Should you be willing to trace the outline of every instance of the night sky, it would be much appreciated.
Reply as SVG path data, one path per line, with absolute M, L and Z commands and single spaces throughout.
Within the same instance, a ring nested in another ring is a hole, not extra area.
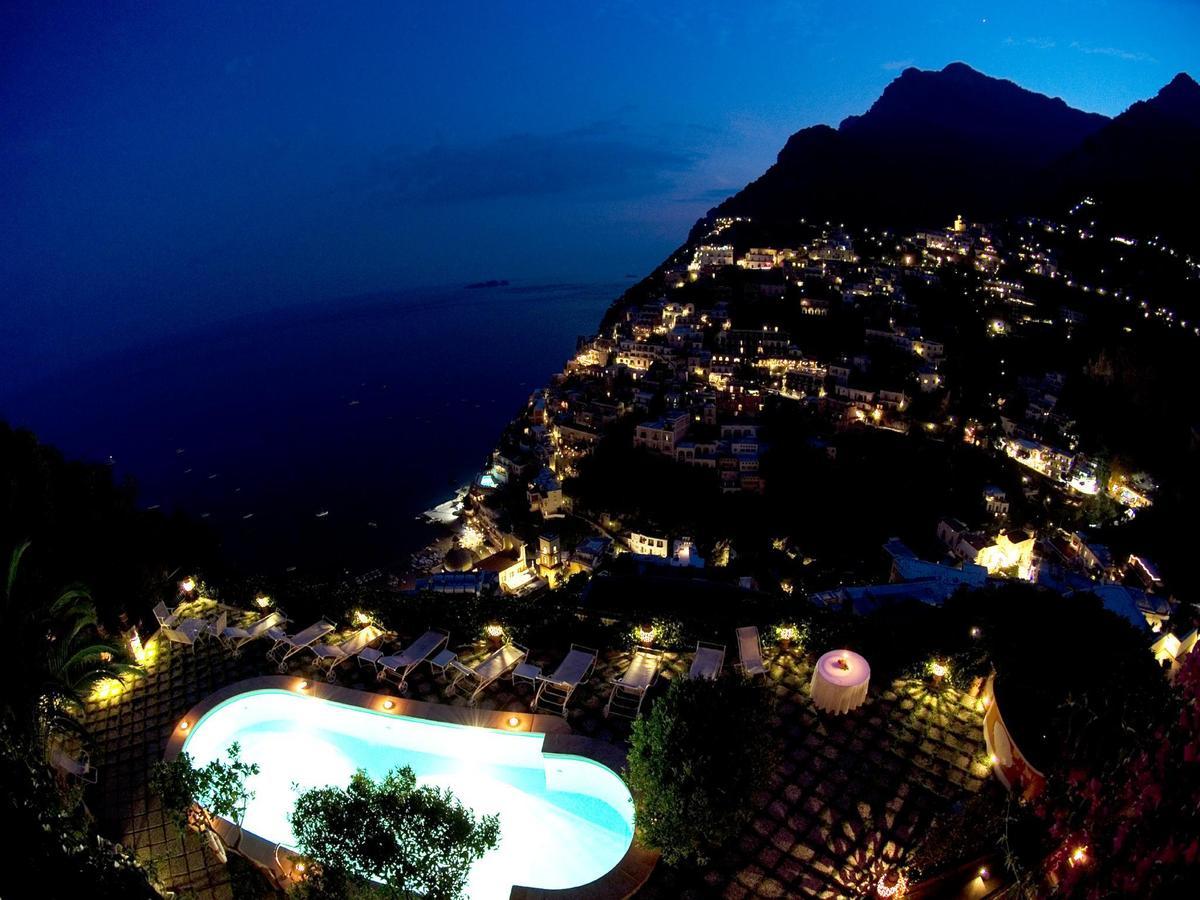
M 956 59 L 1086 109 L 1112 114 L 1153 93 L 1181 69 L 1200 75 L 1200 5 L 1192 2 L 880 3 L 453 3 L 10 3 L 0 13 L 0 357 L 12 384 L 145 338 L 168 335 L 243 312 L 366 292 L 494 278 L 563 281 L 617 280 L 652 268 L 707 208 L 767 168 L 787 136 L 800 127 L 861 112 L 906 65 L 937 69 Z

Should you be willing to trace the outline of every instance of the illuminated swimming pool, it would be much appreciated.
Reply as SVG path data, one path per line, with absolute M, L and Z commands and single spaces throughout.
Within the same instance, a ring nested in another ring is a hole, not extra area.
M 626 786 L 612 770 L 587 758 L 542 752 L 543 735 L 446 724 L 375 711 L 280 690 L 258 690 L 240 694 L 213 708 L 191 728 L 183 747 L 199 765 L 222 756 L 230 743 L 239 741 L 243 759 L 260 764 L 260 773 L 248 782 L 255 795 L 248 808 L 243 828 L 273 842 L 294 846 L 287 818 L 299 790 L 326 785 L 346 785 L 355 769 L 363 768 L 376 779 L 397 766 L 412 766 L 419 783 L 448 788 L 478 814 L 500 815 L 501 844 L 473 866 L 467 892 L 473 900 L 508 897 L 513 884 L 545 888 L 569 888 L 591 882 L 612 869 L 628 850 L 633 836 L 633 804 Z
M 490 471 L 480 475 L 478 481 L 479 485 L 485 488 L 495 488 L 499 486 L 499 483 L 495 476 Z

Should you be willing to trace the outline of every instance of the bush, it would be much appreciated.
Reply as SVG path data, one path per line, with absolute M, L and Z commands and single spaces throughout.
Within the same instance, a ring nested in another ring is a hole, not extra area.
M 194 815 L 194 807 L 199 805 L 207 814 L 221 816 L 240 824 L 247 805 L 254 795 L 245 786 L 245 780 L 259 772 L 258 764 L 240 761 L 240 744 L 234 742 L 227 749 L 227 761 L 214 760 L 197 769 L 188 754 L 182 753 L 172 761 L 157 763 L 151 771 L 150 788 L 161 797 L 164 813 L 182 833 L 190 827 L 194 830 L 204 830 L 207 823 Z
M 354 774 L 347 788 L 325 787 L 307 790 L 299 796 L 290 820 L 299 849 L 321 868 L 310 896 L 352 896 L 365 879 L 380 879 L 386 896 L 400 897 L 417 896 L 433 900 L 449 900 L 462 896 L 471 865 L 499 842 L 499 825 L 497 816 L 476 817 L 448 791 L 429 786 L 417 787 L 414 771 L 406 766 L 391 771 L 379 782 L 372 780 L 363 769 Z
M 751 794 L 765 784 L 774 759 L 773 747 L 766 743 L 773 709 L 772 697 L 764 687 L 738 675 L 728 675 L 715 681 L 675 679 L 648 715 L 633 724 L 626 775 L 636 803 L 638 832 L 645 843 L 661 850 L 665 862 L 676 863 L 690 858 L 703 863 L 710 853 L 736 833 L 752 814 Z

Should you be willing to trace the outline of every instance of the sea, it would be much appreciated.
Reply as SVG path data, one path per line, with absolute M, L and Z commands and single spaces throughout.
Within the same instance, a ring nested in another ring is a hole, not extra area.
M 433 535 L 421 512 L 447 500 L 484 467 L 502 429 L 575 350 L 577 335 L 593 334 L 603 312 L 628 284 L 544 284 L 514 283 L 475 288 L 460 287 L 378 294 L 250 315 L 158 340 L 53 375 L 6 395 L 0 386 L 0 419 L 32 431 L 71 458 L 108 463 L 117 479 L 134 478 L 142 507 L 185 511 L 215 528 L 229 561 L 251 572 L 272 573 L 292 569 L 347 574 L 400 566 Z

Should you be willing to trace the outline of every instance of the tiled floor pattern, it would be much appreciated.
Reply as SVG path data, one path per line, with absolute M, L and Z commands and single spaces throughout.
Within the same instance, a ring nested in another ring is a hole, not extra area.
M 641 895 L 651 900 L 697 897 L 755 898 L 856 896 L 878 859 L 899 860 L 913 847 L 935 812 L 965 791 L 977 791 L 988 775 L 978 700 L 949 689 L 935 693 L 919 682 L 898 681 L 889 690 L 874 692 L 865 707 L 840 718 L 817 713 L 807 696 L 812 665 L 795 650 L 768 654 L 769 682 L 776 694 L 780 764 L 767 788 L 750 799 L 755 814 L 740 836 L 706 866 L 659 867 Z M 117 697 L 91 704 L 86 718 L 101 779 L 88 798 L 105 831 L 156 863 L 161 880 L 182 896 L 231 898 L 230 875 L 193 836 L 182 842 L 146 787 L 147 772 L 160 757 L 171 729 L 191 706 L 219 687 L 240 679 L 276 670 L 264 657 L 266 641 L 236 657 L 214 641 L 191 649 L 162 643 L 150 672 Z M 572 699 L 569 720 L 575 731 L 619 744 L 628 739 L 629 723 L 602 717 L 609 680 L 624 669 L 629 652 L 604 653 L 591 680 Z M 478 703 L 483 709 L 527 710 L 533 688 L 503 680 L 487 690 Z M 466 699 L 448 694 L 444 683 L 424 666 L 408 680 L 409 697 L 463 705 Z M 338 671 L 343 684 L 378 691 L 371 669 L 349 664 Z M 688 655 L 667 654 L 663 675 L 679 678 L 687 669 Z M 467 662 L 487 652 L 481 644 L 462 652 Z M 303 660 L 290 669 L 297 674 L 312 671 Z M 646 701 L 647 709 L 666 682 L 664 678 Z M 533 659 L 548 670 L 557 659 Z

